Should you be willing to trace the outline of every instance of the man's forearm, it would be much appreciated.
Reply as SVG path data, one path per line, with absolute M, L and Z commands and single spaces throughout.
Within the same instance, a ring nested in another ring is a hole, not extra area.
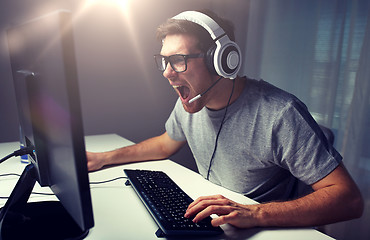
M 169 137 L 167 133 L 162 134 L 162 135 L 145 140 L 137 144 L 121 148 L 116 150 L 103 153 L 102 159 L 105 159 L 105 165 L 112 164 L 120 164 L 143 161 L 164 159 L 169 157 L 181 148 L 185 142 L 180 142 L 173 140 Z
M 165 153 L 161 149 L 160 147 L 155 145 L 155 140 L 149 139 L 140 143 L 132 145 L 115 150 L 103 153 L 106 164 L 122 164 L 127 163 L 138 162 L 148 160 L 152 160 L 163 159 L 167 157 Z
M 331 187 L 321 189 L 301 198 L 295 200 L 284 202 L 272 202 L 258 205 L 258 221 L 260 226 L 318 226 L 359 217 L 362 212 L 362 200 L 361 196 L 351 193 L 351 191 L 345 192 L 339 188 L 335 190 L 336 186 L 329 186 Z

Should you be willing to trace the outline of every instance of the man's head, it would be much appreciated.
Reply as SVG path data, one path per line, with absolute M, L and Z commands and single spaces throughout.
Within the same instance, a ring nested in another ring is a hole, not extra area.
M 157 63 L 162 70 L 164 75 L 175 89 L 179 95 L 186 111 L 191 112 L 196 112 L 206 105 L 208 106 L 210 100 L 216 96 L 216 88 L 206 96 L 192 104 L 188 101 L 206 89 L 221 76 L 226 76 L 213 69 L 214 63 L 207 54 L 214 54 L 216 51 L 216 58 L 223 43 L 225 43 L 228 51 L 226 57 L 220 60 L 226 60 L 227 64 L 231 63 L 235 65 L 235 61 L 239 64 L 239 47 L 231 40 L 234 40 L 233 25 L 228 21 L 222 19 L 212 13 L 208 12 L 206 13 L 211 16 L 210 22 L 207 16 L 204 22 L 208 23 L 217 22 L 211 26 L 218 25 L 223 29 L 215 28 L 221 30 L 214 33 L 212 30 L 207 29 L 198 21 L 197 17 L 204 21 L 204 15 L 196 12 L 190 12 L 190 20 L 184 20 L 189 18 L 189 12 L 183 13 L 168 20 L 157 29 L 157 38 L 162 41 L 161 56 L 157 56 Z M 238 54 L 228 54 L 230 48 Z M 224 31 L 230 36 L 224 36 Z M 221 65 L 219 64 L 216 69 Z
M 234 31 L 232 23 L 219 17 L 215 14 L 209 11 L 205 13 L 197 11 L 185 11 L 175 16 L 159 27 L 157 33 L 157 37 L 162 40 L 168 35 L 173 34 L 189 34 L 198 39 L 198 48 L 204 53 L 207 66 L 211 73 L 227 78 L 235 78 L 241 65 L 241 55 L 239 47 L 234 41 Z

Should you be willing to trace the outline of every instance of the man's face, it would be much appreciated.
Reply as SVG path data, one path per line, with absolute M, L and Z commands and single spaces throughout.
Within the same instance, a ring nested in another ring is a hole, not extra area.
M 189 104 L 189 100 L 206 90 L 213 82 L 214 77 L 209 72 L 206 66 L 203 58 L 189 58 L 187 61 L 187 71 L 179 73 L 174 71 L 169 63 L 168 63 L 164 72 L 163 71 L 163 76 L 168 79 L 169 83 L 173 86 L 175 90 L 178 94 L 186 111 L 190 113 L 194 113 L 199 111 L 206 105 L 210 98 L 210 94 L 205 95 L 199 99 Z M 163 45 L 160 54 L 164 56 L 170 56 L 176 54 L 183 54 L 185 55 L 196 54 L 201 52 L 197 47 L 198 40 L 194 37 L 190 35 L 178 34 L 173 35 L 167 35 L 163 41 Z

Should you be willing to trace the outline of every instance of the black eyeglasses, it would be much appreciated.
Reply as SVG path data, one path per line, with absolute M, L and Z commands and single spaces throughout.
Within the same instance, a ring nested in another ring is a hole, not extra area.
M 204 53 L 199 53 L 197 54 L 188 54 L 190 55 L 177 54 L 169 56 L 163 56 L 159 54 L 155 55 L 154 54 L 155 61 L 157 66 L 160 71 L 165 71 L 166 68 L 169 62 L 174 71 L 178 73 L 179 73 L 183 72 L 187 70 L 187 59 L 190 58 L 200 58 L 204 57 Z

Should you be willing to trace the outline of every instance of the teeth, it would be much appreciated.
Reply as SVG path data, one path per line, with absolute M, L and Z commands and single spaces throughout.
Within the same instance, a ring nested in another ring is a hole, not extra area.
M 179 95 L 182 99 L 186 99 L 189 95 L 190 93 L 190 89 L 187 87 L 183 85 L 173 85 L 173 88 L 177 91 Z

